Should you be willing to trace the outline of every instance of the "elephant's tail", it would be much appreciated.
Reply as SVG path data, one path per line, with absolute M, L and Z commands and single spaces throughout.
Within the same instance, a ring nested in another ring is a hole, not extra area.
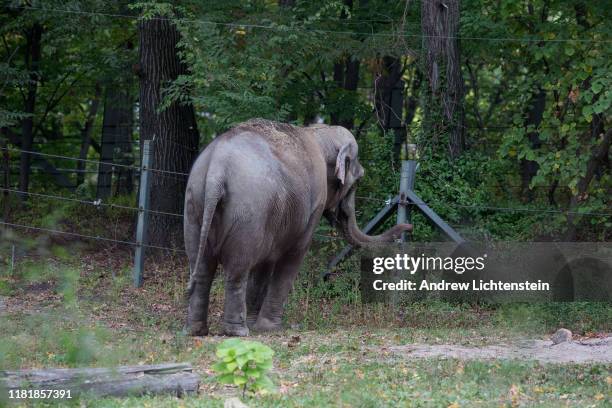
M 191 274 L 188 289 L 188 293 L 191 294 L 198 278 L 201 266 L 204 261 L 204 255 L 206 248 L 211 225 L 217 206 L 223 195 L 223 183 L 207 182 L 206 185 L 205 192 L 204 207 L 202 215 L 202 220 L 199 239 L 198 251 L 194 268 Z

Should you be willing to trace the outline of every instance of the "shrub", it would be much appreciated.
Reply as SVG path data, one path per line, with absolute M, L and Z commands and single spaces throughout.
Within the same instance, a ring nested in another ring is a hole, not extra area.
M 212 368 L 218 373 L 217 380 L 224 384 L 231 384 L 242 387 L 243 398 L 247 390 L 252 393 L 273 391 L 274 387 L 273 383 L 266 374 L 272 367 L 272 362 L 273 350 L 264 344 L 254 341 L 247 341 L 237 338 L 233 338 L 222 342 L 217 348 L 216 355 L 220 360 Z

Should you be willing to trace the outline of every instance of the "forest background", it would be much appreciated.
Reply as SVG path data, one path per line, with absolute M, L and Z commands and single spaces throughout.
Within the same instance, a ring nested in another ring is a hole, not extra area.
M 417 144 L 419 165 L 415 191 L 448 222 L 471 239 L 599 241 L 610 239 L 610 151 L 612 111 L 611 10 L 601 2 L 540 0 L 518 1 L 350 1 L 223 1 L 140 2 L 84 0 L 74 1 L 20 1 L 5 1 L 0 11 L 1 60 L 0 67 L 0 122 L 2 145 L 3 221 L 39 227 L 59 226 L 68 231 L 89 231 L 99 235 L 110 232 L 115 239 L 133 240 L 136 212 L 126 212 L 118 222 L 104 222 L 115 217 L 105 213 L 84 220 L 65 212 L 54 216 L 65 203 L 34 194 L 45 194 L 133 208 L 137 205 L 138 173 L 143 140 L 154 140 L 154 165 L 161 172 L 152 178 L 151 210 L 181 215 L 186 176 L 195 157 L 214 136 L 247 119 L 259 117 L 301 125 L 322 122 L 348 127 L 357 138 L 366 175 L 359 187 L 358 217 L 363 224 L 397 191 L 403 143 Z M 156 213 L 151 215 L 150 244 L 181 248 L 181 218 Z M 437 239 L 437 232 L 416 214 L 414 240 Z M 321 245 L 337 246 L 335 233 L 326 225 L 320 226 Z

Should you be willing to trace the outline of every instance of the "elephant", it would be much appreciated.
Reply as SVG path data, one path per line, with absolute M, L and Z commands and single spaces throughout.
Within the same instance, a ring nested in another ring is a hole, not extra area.
M 262 332 L 280 330 L 283 308 L 321 217 L 325 216 L 331 224 L 339 228 L 347 241 L 354 246 L 369 246 L 393 241 L 412 226 L 408 224 L 399 224 L 378 236 L 368 236 L 358 228 L 355 216 L 355 184 L 365 173 L 358 160 L 358 145 L 351 132 L 340 126 L 317 125 L 302 127 L 259 119 L 254 119 L 243 123 L 216 137 L 199 155 L 191 169 L 187 183 L 184 207 L 184 240 L 189 266 L 187 331 L 194 336 L 208 335 L 207 322 L 210 290 L 219 263 L 223 266 L 225 295 L 222 328 L 225 334 L 231 336 L 247 336 L 250 330 Z

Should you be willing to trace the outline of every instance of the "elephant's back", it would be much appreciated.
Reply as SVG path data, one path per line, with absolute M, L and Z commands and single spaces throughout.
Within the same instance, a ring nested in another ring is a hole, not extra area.
M 216 230 L 216 241 L 226 243 L 229 252 L 241 242 L 249 241 L 263 257 L 292 243 L 297 235 L 303 234 L 312 215 L 326 202 L 326 168 L 324 160 L 314 138 L 309 139 L 299 132 L 299 128 L 289 127 L 281 134 L 282 127 L 278 127 L 273 131 L 256 126 L 241 126 L 217 138 L 202 164 L 208 171 L 218 173 L 223 180 L 224 191 L 220 221 Z M 211 176 L 205 179 L 210 182 Z

